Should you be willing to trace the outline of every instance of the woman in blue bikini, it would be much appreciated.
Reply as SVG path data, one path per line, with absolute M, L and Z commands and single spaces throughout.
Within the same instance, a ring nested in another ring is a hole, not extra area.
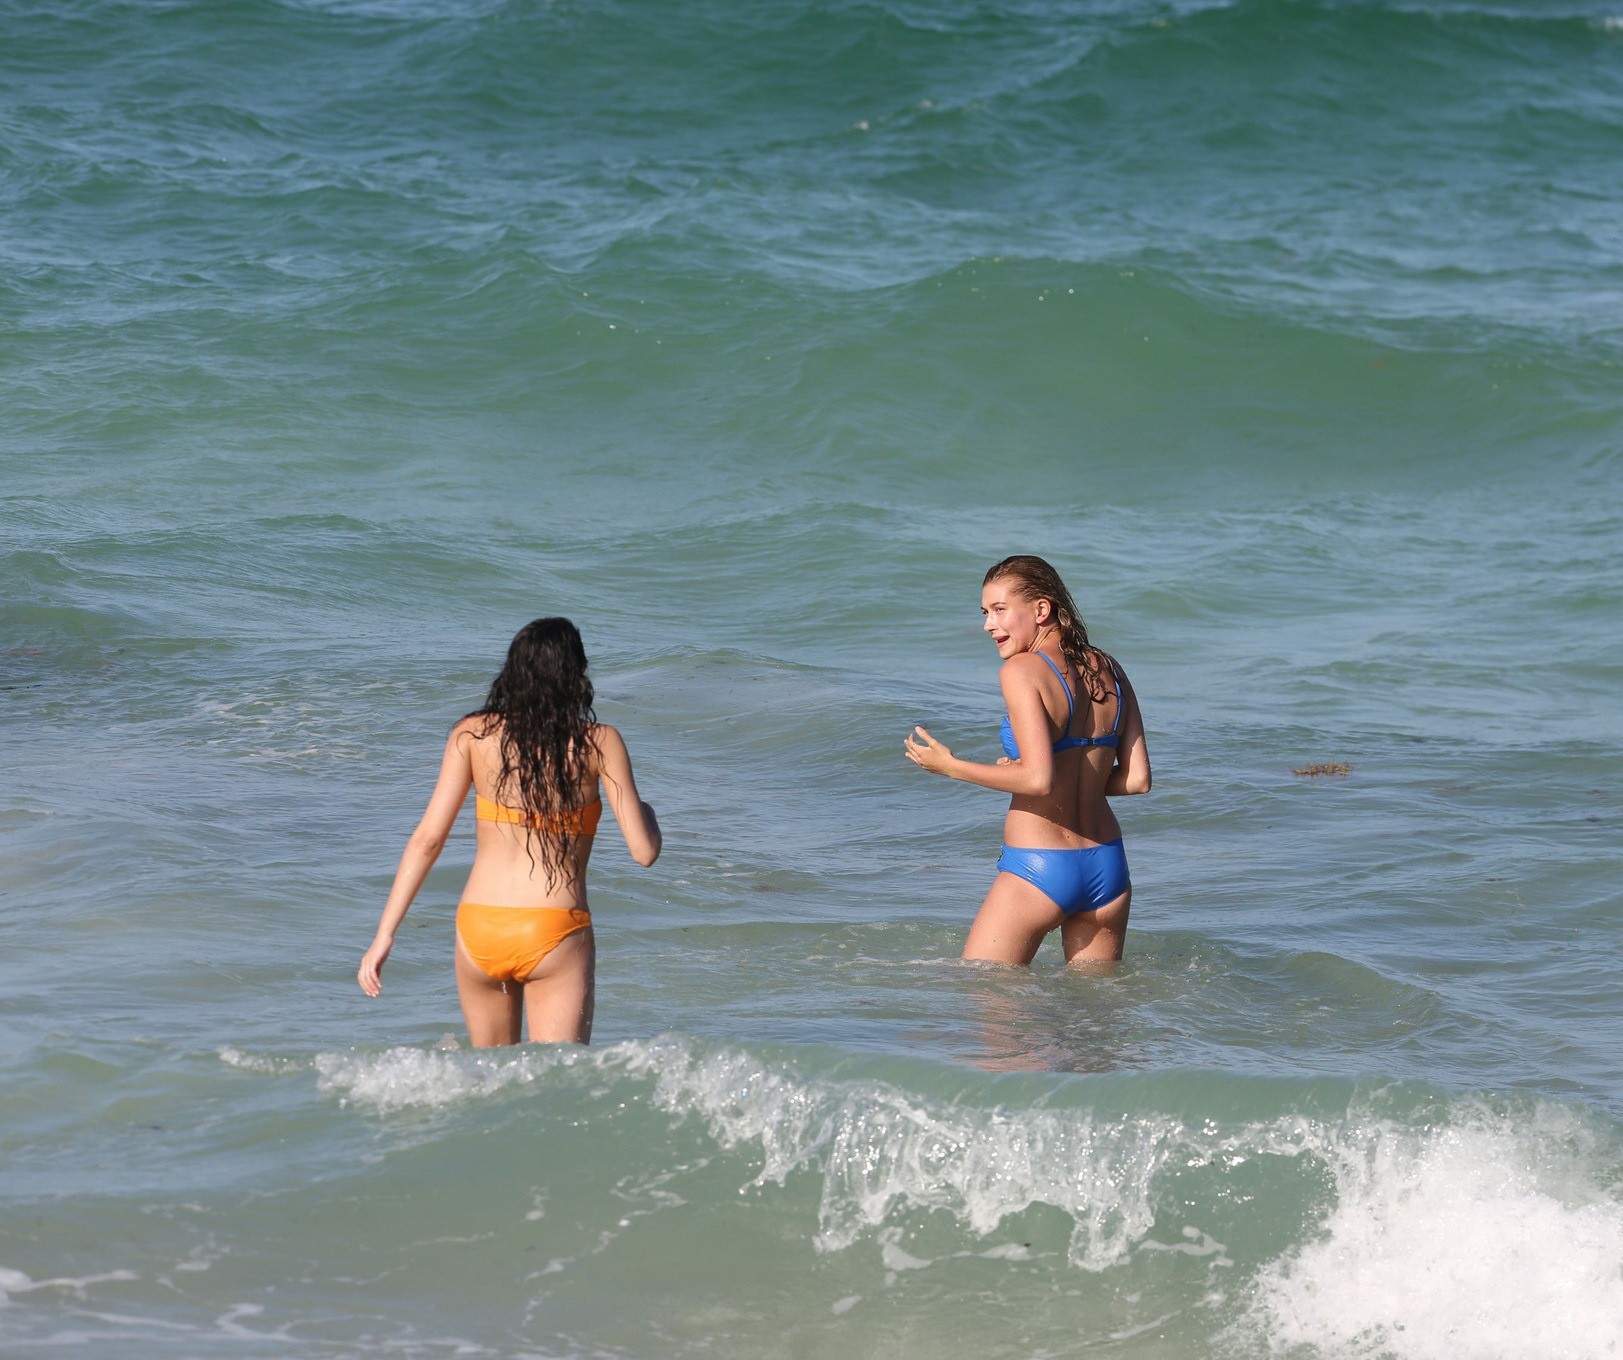
M 1108 798 L 1150 791 L 1151 773 L 1142 720 L 1133 690 L 1116 660 L 1089 643 L 1082 618 L 1056 570 L 1042 558 L 1020 554 L 997 563 L 984 577 L 981 613 L 1002 660 L 1000 682 L 1008 712 L 1001 731 L 1005 757 L 992 765 L 962 761 L 920 726 L 904 742 L 909 759 L 929 771 L 1011 795 L 999 871 L 968 934 L 963 958 L 1028 966 L 1046 934 L 1059 926 L 1067 962 L 1120 960 L 1131 901 L 1131 887 L 1121 832 Z

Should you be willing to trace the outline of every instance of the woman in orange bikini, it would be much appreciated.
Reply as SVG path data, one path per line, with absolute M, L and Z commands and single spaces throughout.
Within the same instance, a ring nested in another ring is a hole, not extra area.
M 586 870 L 602 808 L 602 789 L 634 859 L 644 867 L 655 863 L 663 842 L 653 809 L 639 798 L 625 744 L 615 728 L 595 721 L 586 657 L 579 633 L 566 618 L 542 618 L 518 632 L 484 705 L 453 727 L 427 810 L 406 846 L 376 934 L 356 974 L 362 990 L 376 997 L 396 932 L 439 854 L 472 786 L 476 794 L 476 848 L 474 862 L 457 912 L 455 962 L 459 996 L 471 1042 L 476 1048 L 518 1043 L 525 1018 L 532 1042 L 589 1042 L 593 1010 L 595 946 L 586 893 Z

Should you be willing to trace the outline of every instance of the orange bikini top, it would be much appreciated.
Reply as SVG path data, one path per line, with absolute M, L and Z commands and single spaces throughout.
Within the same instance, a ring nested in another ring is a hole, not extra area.
M 476 819 L 518 825 L 559 835 L 590 836 L 596 833 L 602 812 L 601 798 L 594 798 L 590 804 L 560 812 L 535 813 L 497 803 L 480 795 L 476 795 Z

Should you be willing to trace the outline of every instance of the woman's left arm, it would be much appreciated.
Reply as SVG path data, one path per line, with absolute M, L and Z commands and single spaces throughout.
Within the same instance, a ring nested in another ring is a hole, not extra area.
M 645 867 L 653 866 L 660 854 L 663 844 L 662 833 L 654 809 L 640 797 L 623 737 L 611 726 L 599 723 L 593 730 L 593 743 L 598 755 L 600 781 L 607 791 L 609 803 L 630 852 L 636 862 Z
M 381 989 L 381 971 L 390 953 L 399 926 L 447 840 L 473 781 L 470 754 L 471 734 L 463 724 L 457 724 L 447 742 L 438 779 L 422 819 L 410 837 L 400 860 L 374 939 L 364 955 L 357 973 L 358 983 L 368 995 L 377 996 Z
M 1118 668 L 1116 673 L 1122 685 L 1122 701 L 1126 708 L 1121 727 L 1116 763 L 1106 783 L 1105 791 L 1106 797 L 1146 794 L 1151 790 L 1152 777 L 1142 717 L 1135 694 L 1126 676 Z

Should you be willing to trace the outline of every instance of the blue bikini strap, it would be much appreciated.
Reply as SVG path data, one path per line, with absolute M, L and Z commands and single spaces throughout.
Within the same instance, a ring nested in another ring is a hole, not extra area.
M 1065 678 L 1064 671 L 1045 654 L 1040 652 L 1036 652 L 1049 666 L 1060 680 L 1067 699 L 1068 712 L 1066 721 L 1062 729 L 1062 739 L 1068 738 L 1070 725 L 1074 715 L 1074 703 L 1071 690 Z

